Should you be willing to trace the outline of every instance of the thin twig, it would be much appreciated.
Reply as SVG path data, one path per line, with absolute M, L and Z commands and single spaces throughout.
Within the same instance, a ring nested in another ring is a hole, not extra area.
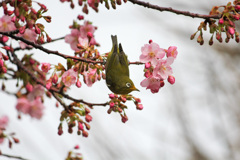
M 0 154 L 0 156 L 4 156 L 9 158 L 13 158 L 21 160 L 28 160 L 19 156 L 15 156 L 7 154 L 2 154 L 4 153 Z
M 157 5 L 150 4 L 149 2 L 145 2 L 137 0 L 127 0 L 130 2 L 134 4 L 137 4 L 141 6 L 149 8 L 160 11 L 161 12 L 166 11 L 171 12 L 176 14 L 188 16 L 194 18 L 200 18 L 207 19 L 211 18 L 216 19 L 220 19 L 221 17 L 221 15 L 207 15 L 195 13 L 192 13 L 188 11 L 182 11 L 174 9 L 170 7 L 161 7 Z
M 13 32 L 9 33 L 11 32 L 1 32 L 0 30 L 0 34 L 2 34 L 10 37 L 16 40 L 19 40 L 40 50 L 48 54 L 52 54 L 57 55 L 66 59 L 68 58 L 77 60 L 82 61 L 87 63 L 98 64 L 96 63 L 102 64 L 105 62 L 102 60 L 97 61 L 89 59 L 88 59 L 81 57 L 71 56 L 63 54 L 57 51 L 53 51 L 45 48 L 41 45 L 39 45 L 33 42 L 27 40 L 21 37 L 16 36 L 11 34 Z M 139 62 L 131 62 L 128 64 L 134 64 L 138 65 L 143 64 L 145 63 Z M 64 37 L 60 37 L 60 38 L 53 40 L 55 41 L 61 39 L 65 38 Z M 21 48 L 17 47 L 19 48 L 15 48 L 14 51 L 20 50 Z M 31 49 L 33 49 L 29 47 L 25 48 L 29 50 Z
M 0 30 L 0 34 L 2 34 L 10 37 L 16 40 L 19 40 L 29 45 L 33 46 L 33 47 L 38 49 L 46 53 L 51 54 L 57 55 L 66 59 L 68 58 L 77 60 L 89 63 L 97 64 L 98 63 L 103 63 L 103 61 L 96 61 L 88 59 L 82 57 L 78 57 L 74 56 L 65 55 L 57 51 L 53 51 L 45 48 L 44 47 L 33 42 L 27 40 L 21 37 L 16 36 L 11 34 L 12 33 L 6 32 L 1 32 Z

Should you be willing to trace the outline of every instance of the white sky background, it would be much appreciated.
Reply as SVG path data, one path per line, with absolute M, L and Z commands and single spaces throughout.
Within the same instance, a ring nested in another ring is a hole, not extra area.
M 17 120 L 17 113 L 15 109 L 16 99 L 0 92 L 0 115 L 6 114 L 10 116 L 8 131 L 15 131 L 17 136 L 20 140 L 20 144 L 14 145 L 12 149 L 8 149 L 6 141 L 0 148 L 4 154 L 19 155 L 25 158 L 33 160 L 44 160 L 63 159 L 67 156 L 67 152 L 72 149 L 76 144 L 80 144 L 80 151 L 86 160 L 143 160 L 147 159 L 156 160 L 185 160 L 189 158 L 191 152 L 185 138 L 185 134 L 179 121 L 178 113 L 184 117 L 192 120 L 185 123 L 191 127 L 190 134 L 200 148 L 210 159 L 219 160 L 224 160 L 229 158 L 228 148 L 221 136 L 215 129 L 225 122 L 225 126 L 233 129 L 235 124 L 229 124 L 230 114 L 223 115 L 223 121 L 218 119 L 218 114 L 225 109 L 215 111 L 214 105 L 224 106 L 228 103 L 225 94 L 211 89 L 212 78 L 208 71 L 213 68 L 214 73 L 223 76 L 226 84 L 236 82 L 230 73 L 224 72 L 223 59 L 218 57 L 213 47 L 208 46 L 207 31 L 205 34 L 205 44 L 201 46 L 194 40 L 190 41 L 190 35 L 195 32 L 201 20 L 165 12 L 154 11 L 129 3 L 117 6 L 117 10 L 108 10 L 101 4 L 98 13 L 89 8 L 89 15 L 84 15 L 85 19 L 93 22 L 98 28 L 95 33 L 95 38 L 100 44 L 99 50 L 101 54 L 108 52 L 111 48 L 111 35 L 116 35 L 130 61 L 138 61 L 141 53 L 141 47 L 151 39 L 162 47 L 166 49 L 170 46 L 177 46 L 179 55 L 172 66 L 176 81 L 174 85 L 166 84 L 157 94 L 153 94 L 139 85 L 143 78 L 143 66 L 130 65 L 130 77 L 141 92 L 133 92 L 133 96 L 140 97 L 145 108 L 141 111 L 136 110 L 135 105 L 129 102 L 127 113 L 129 120 L 126 124 L 122 123 L 119 115 L 115 113 L 107 114 L 108 107 L 96 106 L 91 112 L 93 119 L 88 139 L 77 135 L 75 129 L 72 135 L 68 133 L 66 124 L 63 136 L 57 136 L 57 129 L 62 108 L 55 108 L 55 100 L 45 99 L 45 116 L 39 121 L 23 115 L 21 120 Z M 74 10 L 70 10 L 69 3 L 61 3 L 57 0 L 53 1 L 42 0 L 49 10 L 46 15 L 52 15 L 52 22 L 45 25 L 46 30 L 53 39 L 70 33 L 69 26 L 81 11 L 80 7 L 76 6 Z M 76 98 L 81 98 L 90 102 L 106 102 L 110 92 L 105 84 L 105 81 L 101 80 L 89 88 L 84 85 L 80 89 L 73 87 L 69 93 Z M 224 0 L 217 0 L 209 2 L 208 0 L 198 1 L 163 1 L 150 1 L 159 5 L 198 13 L 207 14 L 213 5 L 226 4 Z M 43 62 L 49 62 L 54 65 L 60 62 L 65 65 L 64 59 L 52 55 L 48 55 L 38 50 L 33 50 L 27 53 L 35 53 L 34 57 Z M 74 55 L 68 44 L 62 40 L 45 46 L 50 49 L 59 51 L 65 54 Z M 231 130 L 230 138 L 236 136 L 238 130 Z M 14 90 L 15 83 L 10 83 L 6 89 Z M 4 160 L 8 158 L 0 157 Z

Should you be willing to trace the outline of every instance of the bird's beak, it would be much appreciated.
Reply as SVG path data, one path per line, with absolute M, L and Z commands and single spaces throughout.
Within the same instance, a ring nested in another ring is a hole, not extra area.
M 132 86 L 131 89 L 133 91 L 141 91 L 139 90 L 134 86 Z

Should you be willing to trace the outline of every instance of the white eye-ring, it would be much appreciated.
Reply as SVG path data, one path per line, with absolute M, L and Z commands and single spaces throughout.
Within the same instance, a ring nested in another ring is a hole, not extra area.
M 131 85 L 128 81 L 128 83 L 126 83 L 126 85 L 128 88 L 132 86 Z

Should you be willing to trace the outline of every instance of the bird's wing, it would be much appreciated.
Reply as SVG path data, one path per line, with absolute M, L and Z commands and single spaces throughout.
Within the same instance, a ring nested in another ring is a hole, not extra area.
M 121 67 L 123 71 L 123 73 L 127 76 L 129 76 L 129 72 L 128 61 L 127 57 L 122 48 L 121 42 L 119 45 L 119 61 L 122 67 Z

